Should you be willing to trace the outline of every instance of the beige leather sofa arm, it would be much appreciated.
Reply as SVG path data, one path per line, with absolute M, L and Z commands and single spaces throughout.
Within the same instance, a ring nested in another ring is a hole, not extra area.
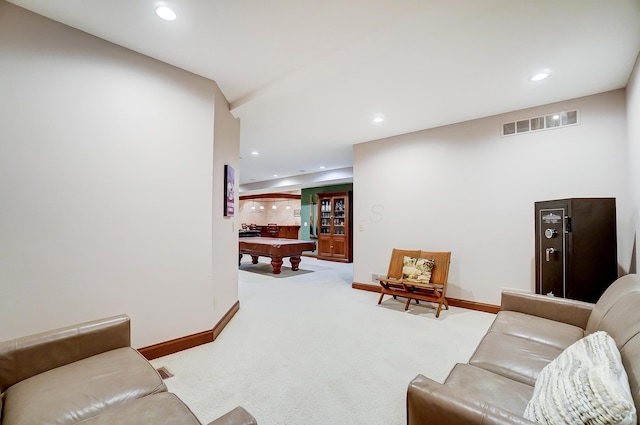
M 548 319 L 573 325 L 585 329 L 590 315 L 595 304 L 562 298 L 543 295 L 504 290 L 502 293 L 501 306 L 501 310 L 519 312 Z
M 243 408 L 239 406 L 234 409 L 210 423 L 207 425 L 257 425 L 257 422 L 254 417 Z
M 419 374 L 409 385 L 407 396 L 407 425 L 463 425 L 472 424 L 495 425 L 536 425 L 535 423 L 479 399 L 470 399 L 466 396 L 463 398 L 449 387 L 432 380 Z
M 119 348 L 130 346 L 130 318 L 124 314 L 112 317 L 85 323 L 7 341 L 0 342 L 0 393 L 4 392 L 9 386 L 35 375 L 97 354 Z

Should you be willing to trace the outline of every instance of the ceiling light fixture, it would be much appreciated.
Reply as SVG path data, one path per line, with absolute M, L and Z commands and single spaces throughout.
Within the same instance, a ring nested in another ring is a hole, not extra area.
M 529 76 L 529 80 L 535 82 L 540 81 L 546 79 L 549 75 L 549 71 L 545 71 L 547 70 L 540 72 L 535 74 L 530 77 Z
M 373 118 L 373 122 L 376 124 L 378 124 L 382 123 L 385 119 L 383 115 L 382 114 L 378 114 Z
M 291 208 L 288 200 L 287 203 L 286 209 L 289 210 Z
M 277 207 L 275 201 L 273 201 L 273 205 L 272 208 L 273 210 L 277 209 Z
M 321 166 L 318 168 L 322 169 L 325 169 L 325 166 Z
M 259 152 L 255 150 L 250 153 L 255 156 L 259 155 Z
M 156 8 L 156 14 L 161 18 L 168 21 L 172 21 L 176 19 L 177 15 L 176 14 L 173 10 L 168 7 L 164 6 L 163 6 Z

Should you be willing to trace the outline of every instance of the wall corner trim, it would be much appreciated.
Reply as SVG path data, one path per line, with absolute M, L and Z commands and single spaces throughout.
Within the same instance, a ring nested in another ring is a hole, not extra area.
M 137 349 L 146 359 L 151 360 L 201 345 L 207 343 L 212 342 L 217 338 L 240 308 L 240 304 L 237 300 L 233 305 L 218 322 L 212 329 L 186 336 L 163 342 L 149 346 Z

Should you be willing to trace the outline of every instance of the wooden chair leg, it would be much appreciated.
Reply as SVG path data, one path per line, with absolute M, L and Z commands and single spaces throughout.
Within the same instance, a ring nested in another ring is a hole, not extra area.
M 438 305 L 437 311 L 436 314 L 436 316 L 434 317 L 438 318 L 441 311 L 442 305 L 444 303 L 440 302 Z
M 406 303 L 405 302 L 405 307 L 404 309 L 405 311 L 408 310 L 409 304 L 410 306 L 411 299 L 412 298 L 408 297 Z
M 381 304 L 382 301 L 385 294 L 386 293 L 382 292 L 379 299 L 378 304 Z

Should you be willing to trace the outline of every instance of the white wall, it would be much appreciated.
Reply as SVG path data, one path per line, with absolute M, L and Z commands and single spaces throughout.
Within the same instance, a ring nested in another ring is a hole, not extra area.
M 212 276 L 214 288 L 213 305 L 216 317 L 220 319 L 238 299 L 238 224 L 237 209 L 234 217 L 224 217 L 224 200 L 226 196 L 226 188 L 224 184 L 224 165 L 229 163 L 236 171 L 235 193 L 234 205 L 238 206 L 238 183 L 237 172 L 239 164 L 239 147 L 240 121 L 231 115 L 228 102 L 216 84 L 215 89 L 215 118 L 213 170 L 213 193 L 212 232 L 210 236 L 213 242 L 212 261 Z
M 212 263 L 212 256 L 224 249 L 235 251 L 236 241 L 230 237 L 211 238 L 221 226 L 222 207 L 217 205 L 221 175 L 220 163 L 236 161 L 239 156 L 237 122 L 230 122 L 229 138 L 214 136 L 214 111 L 224 110 L 217 84 L 0 1 L 0 254 L 0 340 L 124 312 L 132 317 L 132 345 L 140 347 L 211 329 L 237 299 L 237 269 L 235 261 Z
M 631 270 L 637 274 L 640 263 L 637 254 L 637 243 L 640 232 L 640 55 L 639 55 L 627 86 L 627 117 L 629 144 L 629 161 L 632 201 L 632 212 L 631 219 L 632 227 L 635 231 L 636 250 L 635 257 L 635 266 Z
M 619 261 L 628 267 L 631 252 L 628 154 L 624 89 L 598 95 L 356 145 L 354 149 L 354 282 L 371 283 L 372 273 L 386 274 L 392 247 L 452 252 L 447 296 L 499 305 L 500 290 L 505 287 L 534 291 L 534 202 L 568 197 L 617 197 Z M 501 123 L 575 108 L 581 111 L 581 125 L 508 137 L 500 137 Z

